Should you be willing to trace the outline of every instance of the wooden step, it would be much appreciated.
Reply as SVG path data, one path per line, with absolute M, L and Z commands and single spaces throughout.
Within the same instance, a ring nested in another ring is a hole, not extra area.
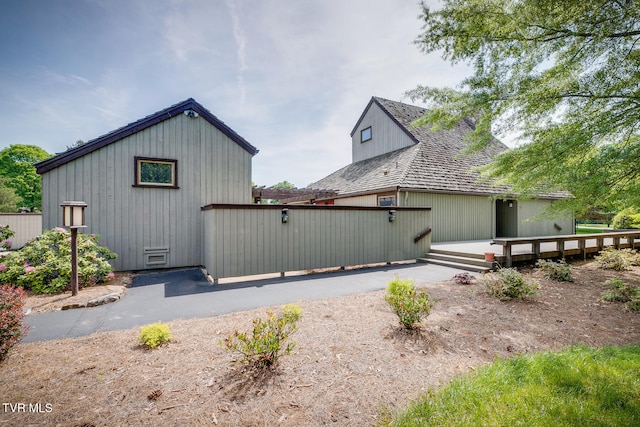
M 484 258 L 479 259 L 477 256 L 470 257 L 460 256 L 460 254 L 452 255 L 441 253 L 435 253 L 431 252 L 424 255 L 424 257 L 418 258 L 417 262 L 421 262 L 445 266 L 453 268 L 482 273 L 488 272 L 494 268 L 494 263 L 485 261 Z

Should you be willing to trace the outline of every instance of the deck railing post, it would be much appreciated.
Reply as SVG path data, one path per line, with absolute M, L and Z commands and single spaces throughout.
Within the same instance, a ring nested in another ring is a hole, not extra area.
M 505 267 L 510 268 L 512 265 L 512 250 L 511 243 L 507 241 L 503 248 L 503 250 L 505 257 Z
M 565 244 L 565 240 L 563 239 L 559 239 L 557 242 L 557 248 L 559 255 L 560 259 L 564 258 Z
M 583 259 L 586 259 L 587 252 L 586 251 L 586 239 L 582 238 L 578 240 L 578 245 L 581 256 L 582 254 Z

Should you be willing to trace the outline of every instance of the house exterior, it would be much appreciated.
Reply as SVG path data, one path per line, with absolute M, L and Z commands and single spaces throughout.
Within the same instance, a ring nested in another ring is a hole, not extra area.
M 508 148 L 497 140 L 492 141 L 487 148 L 472 155 L 464 155 L 460 152 L 467 147 L 465 136 L 475 128 L 471 120 L 463 120 L 452 129 L 435 132 L 426 127 L 416 127 L 411 124 L 425 114 L 425 109 L 373 96 L 351 132 L 352 144 L 352 163 L 307 187 L 310 190 L 335 191 L 337 196 L 315 201 L 328 204 L 364 206 L 432 206 L 432 242 L 491 239 L 497 237 L 519 237 L 564 234 L 574 233 L 573 217 L 540 220 L 534 219 L 550 204 L 567 194 L 542 194 L 532 200 L 517 200 L 515 195 L 507 199 L 497 197 L 508 193 L 508 188 L 495 186 L 479 180 L 479 174 L 473 168 L 489 163 L 494 156 Z
M 213 203 L 243 204 L 251 202 L 251 160 L 258 150 L 205 108 L 193 99 L 188 99 L 37 164 L 36 169 L 42 177 L 43 196 L 42 205 L 44 229 L 62 225 L 61 202 L 71 200 L 87 202 L 84 233 L 100 233 L 102 243 L 119 255 L 113 268 L 121 271 L 203 265 L 203 221 L 201 207 Z

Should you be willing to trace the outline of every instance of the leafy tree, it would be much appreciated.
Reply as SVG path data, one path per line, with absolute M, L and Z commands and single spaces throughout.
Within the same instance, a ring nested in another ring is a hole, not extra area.
M 83 146 L 85 143 L 81 138 L 74 143 L 72 144 L 67 146 L 66 149 L 68 151 L 73 149 L 79 147 Z
M 14 189 L 8 186 L 7 185 L 7 179 L 0 176 L 0 212 L 7 213 L 16 212 L 20 199 L 16 194 Z
M 417 124 L 431 124 L 435 129 L 451 127 L 463 117 L 475 119 L 476 129 L 470 135 L 470 149 L 482 148 L 491 140 L 490 132 L 517 134 L 520 145 L 502 154 L 483 171 L 486 178 L 511 186 L 514 191 L 524 196 L 567 189 L 575 196 L 555 206 L 585 212 L 591 205 L 616 209 L 640 203 L 640 77 L 640 2 L 628 0 L 444 0 L 441 9 L 433 11 L 423 2 L 421 18 L 424 22 L 424 31 L 415 42 L 424 53 L 441 52 L 443 58 L 453 63 L 465 62 L 473 67 L 473 75 L 465 79 L 457 89 L 421 86 L 407 93 L 411 98 L 423 100 L 431 109 Z
M 39 147 L 31 145 L 24 145 L 16 144 L 4 149 L 0 151 L 0 176 L 6 178 L 6 186 L 14 189 L 16 194 L 20 199 L 18 204 L 28 208 L 33 211 L 41 209 L 41 180 L 35 169 L 34 164 L 51 156 L 46 151 Z

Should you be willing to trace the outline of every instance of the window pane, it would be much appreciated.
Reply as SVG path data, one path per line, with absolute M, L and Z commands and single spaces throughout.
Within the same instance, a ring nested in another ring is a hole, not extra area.
M 372 137 L 372 132 L 371 127 L 369 127 L 367 128 L 362 130 L 361 133 L 361 142 L 364 142 L 370 140 Z
M 389 196 L 385 197 L 379 197 L 378 202 L 379 206 L 385 207 L 386 206 L 395 206 L 395 196 Z
M 173 184 L 173 165 L 170 163 L 163 163 L 140 161 L 140 182 L 143 183 L 166 184 L 170 185 Z

